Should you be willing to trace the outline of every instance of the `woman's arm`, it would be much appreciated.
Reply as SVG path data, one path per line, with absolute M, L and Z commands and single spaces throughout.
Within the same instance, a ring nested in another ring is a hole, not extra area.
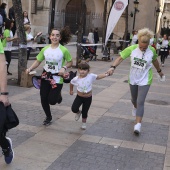
M 0 56 L 0 81 L 1 79 L 0 84 L 0 91 L 1 93 L 5 93 L 8 92 L 7 89 L 7 81 L 6 66 L 6 62 L 4 54 L 1 53 Z M 9 105 L 8 95 L 0 95 L 0 102 L 3 102 L 5 106 Z
M 19 39 L 17 37 L 13 38 L 8 38 L 10 37 L 6 38 L 7 42 L 9 42 Z
M 120 57 L 122 56 L 119 56 L 113 63 L 111 66 L 111 68 L 106 72 L 110 75 L 112 75 L 117 66 L 124 60 Z
M 64 72 L 68 69 L 66 68 L 70 68 L 72 65 L 72 61 L 68 61 L 70 62 L 66 62 L 68 63 L 59 70 L 59 74 L 57 75 L 62 75 L 60 76 L 64 75 Z
M 157 59 L 152 62 L 158 73 L 161 77 L 164 75 L 162 72 L 161 68 L 160 68 L 158 60 Z
M 40 61 L 36 60 L 26 71 L 27 74 L 39 66 L 41 63 Z

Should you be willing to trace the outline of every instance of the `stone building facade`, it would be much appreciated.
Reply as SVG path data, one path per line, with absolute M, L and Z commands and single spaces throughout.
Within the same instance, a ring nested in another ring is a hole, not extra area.
M 28 11 L 31 22 L 33 34 L 35 34 L 40 31 L 42 31 L 44 35 L 48 34 L 51 24 L 54 19 L 54 27 L 61 28 L 66 25 L 70 25 L 72 28 L 73 35 L 74 34 L 78 23 L 77 23 L 79 15 L 80 9 L 80 0 L 21 0 L 22 4 L 23 11 Z M 139 29 L 145 27 L 147 27 L 154 31 L 155 30 L 156 16 L 155 11 L 161 0 L 139 0 L 138 10 L 140 11 L 136 13 L 135 29 Z M 90 28 L 98 27 L 100 32 L 102 32 L 103 24 L 103 18 L 102 18 L 104 7 L 104 0 L 86 0 L 86 4 L 85 9 L 86 7 L 85 29 L 86 36 Z M 114 38 L 123 37 L 125 30 L 125 15 L 122 15 L 117 24 L 114 30 L 114 34 L 119 36 Z M 128 20 L 128 31 L 132 33 L 134 18 L 129 15 L 134 12 L 134 5 L 132 0 L 129 0 L 128 11 L 129 11 Z M 7 3 L 7 7 L 6 12 L 12 5 L 12 0 L 0 0 Z M 112 0 L 108 0 L 108 13 L 112 4 Z M 55 8 L 55 12 L 53 12 Z

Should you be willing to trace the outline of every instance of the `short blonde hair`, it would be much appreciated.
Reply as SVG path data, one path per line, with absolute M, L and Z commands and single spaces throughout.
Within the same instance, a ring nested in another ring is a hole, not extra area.
M 24 25 L 25 32 L 26 31 L 30 28 L 30 25 Z
M 149 45 L 150 39 L 154 37 L 154 34 L 152 30 L 151 32 L 151 30 L 147 28 L 142 28 L 144 29 L 140 29 L 138 32 L 138 40 L 142 43 L 148 43 Z

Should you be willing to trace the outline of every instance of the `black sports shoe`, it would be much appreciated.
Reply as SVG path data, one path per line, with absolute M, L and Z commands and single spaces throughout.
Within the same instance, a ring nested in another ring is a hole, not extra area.
M 59 105 L 62 101 L 62 96 L 60 91 L 58 103 Z
M 10 164 L 12 161 L 14 157 L 14 152 L 12 148 L 12 140 L 10 138 L 6 137 L 7 141 L 8 139 L 9 144 L 9 148 L 7 149 L 2 149 L 2 153 L 4 156 L 4 157 L 6 164 Z
M 46 117 L 46 118 L 43 123 L 43 125 L 50 125 L 51 123 L 52 117 Z

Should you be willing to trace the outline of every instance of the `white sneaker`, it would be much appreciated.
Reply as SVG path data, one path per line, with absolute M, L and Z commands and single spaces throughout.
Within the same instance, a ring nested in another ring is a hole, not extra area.
M 137 123 L 134 127 L 134 133 L 138 135 L 140 133 L 141 129 L 141 123 Z
M 75 119 L 77 121 L 78 121 L 82 113 L 81 112 L 80 110 L 77 114 L 76 112 Z
M 132 116 L 136 116 L 136 112 L 137 110 L 134 106 L 132 109 Z
M 86 128 L 86 123 L 82 123 L 81 129 L 82 128 L 84 131 Z
M 162 64 L 162 67 L 164 67 L 164 64 Z

